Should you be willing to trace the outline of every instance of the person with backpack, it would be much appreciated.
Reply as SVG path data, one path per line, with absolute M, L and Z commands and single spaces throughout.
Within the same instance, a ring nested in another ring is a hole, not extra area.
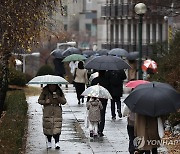
M 127 77 L 124 70 L 114 70 L 112 71 L 108 71 L 108 76 L 110 85 L 109 90 L 110 93 L 112 97 L 111 104 L 111 110 L 112 120 L 115 120 L 116 118 L 115 107 L 115 103 L 117 106 L 117 112 L 120 119 L 122 117 L 121 108 L 121 99 L 123 92 L 123 82 Z

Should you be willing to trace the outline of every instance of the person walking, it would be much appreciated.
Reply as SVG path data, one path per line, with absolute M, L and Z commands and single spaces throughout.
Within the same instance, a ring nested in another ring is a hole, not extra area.
M 95 97 L 92 97 L 87 103 L 87 110 L 89 110 L 88 115 L 88 119 L 90 123 L 89 124 L 90 133 L 90 137 L 92 137 L 96 138 L 98 135 L 98 125 L 101 119 L 100 112 L 103 108 L 103 107 L 99 99 Z
M 38 103 L 42 105 L 43 105 L 43 132 L 45 136 L 46 136 L 48 141 L 47 144 L 47 148 L 51 148 L 52 146 L 51 140 L 53 136 L 54 140 L 55 138 L 55 148 L 58 149 L 60 148 L 59 142 L 59 138 L 61 133 L 62 121 L 62 109 L 61 105 L 62 105 L 66 104 L 66 100 L 62 91 L 60 87 L 56 84 L 49 84 L 43 88 L 38 100 Z
M 85 86 L 88 82 L 87 74 L 87 70 L 84 68 L 84 63 L 81 61 L 79 61 L 78 66 L 79 67 L 75 69 L 74 76 L 74 84 L 76 91 L 78 102 L 79 105 L 80 103 L 80 99 L 82 102 L 83 104 L 84 102 L 84 96 L 81 96 L 81 95 L 85 89 Z
M 98 77 L 94 78 L 91 83 L 91 86 L 99 84 L 101 86 L 102 86 L 108 90 L 109 88 L 109 81 L 106 75 L 106 71 L 104 70 L 99 70 L 99 74 Z M 105 116 L 107 104 L 108 99 L 106 99 L 100 98 L 100 100 L 102 103 L 103 109 L 101 111 L 101 120 L 98 126 L 98 133 L 100 137 L 104 136 L 103 132 L 105 124 Z
M 136 113 L 135 116 L 135 123 L 134 128 L 135 136 L 144 140 L 144 145 L 141 147 L 134 147 L 138 149 L 138 154 L 150 154 L 152 151 L 152 154 L 158 154 L 157 149 L 160 145 L 158 141 L 160 141 L 160 139 L 158 131 L 158 126 L 157 117 L 152 117 L 143 115 Z M 156 144 L 152 143 L 147 141 L 156 141 Z
M 111 104 L 111 111 L 112 119 L 115 120 L 116 118 L 115 107 L 116 109 L 115 104 L 117 105 L 117 112 L 120 119 L 122 117 L 121 108 L 121 99 L 123 92 L 123 81 L 127 78 L 124 70 L 116 70 L 114 71 L 108 71 L 108 76 L 110 85 L 109 90 L 110 93 L 112 97 Z

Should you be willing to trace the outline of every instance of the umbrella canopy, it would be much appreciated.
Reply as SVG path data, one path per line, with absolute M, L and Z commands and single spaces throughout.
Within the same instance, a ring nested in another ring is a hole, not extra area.
M 88 69 L 104 70 L 115 70 L 126 69 L 131 68 L 129 64 L 123 60 L 121 58 L 109 55 L 101 55 L 103 56 L 99 56 L 92 59 L 85 63 L 85 68 Z
M 86 89 L 81 95 L 84 96 L 92 97 L 101 98 L 108 99 L 112 99 L 112 98 L 108 90 L 105 88 L 99 85 L 93 85 L 95 86 L 91 86 Z
M 120 48 L 113 48 L 115 49 L 111 49 L 108 53 L 110 55 L 114 55 L 120 57 L 127 57 L 128 56 L 128 52 L 124 49 Z
M 99 76 L 99 72 L 94 72 L 96 73 L 92 73 L 89 78 L 89 82 L 91 83 L 93 79 Z
M 35 77 L 31 80 L 27 83 L 29 84 L 66 84 L 69 82 L 63 78 L 59 76 L 49 75 L 42 75 L 44 76 L 39 76 Z
M 72 54 L 81 54 L 81 53 L 80 49 L 74 47 L 71 47 L 67 48 L 64 52 L 63 50 L 62 54 L 64 57 L 68 56 Z
M 63 58 L 62 52 L 64 51 L 61 49 L 56 49 L 54 50 L 49 54 L 55 57 L 56 58 Z
M 84 56 L 89 57 L 96 54 L 98 52 L 96 52 L 92 50 L 84 50 L 82 53 Z
M 154 72 L 153 73 L 157 72 L 157 63 L 154 61 L 150 59 L 144 61 L 142 66 L 142 70 L 147 71 L 149 69 L 150 69 Z
M 176 112 L 180 107 L 180 94 L 171 86 L 169 84 L 157 82 L 151 82 L 149 83 L 140 85 L 134 89 L 124 101 L 124 102 L 132 112 L 138 113 L 144 115 L 155 117 L 168 114 L 169 113 Z
M 73 54 L 71 55 L 70 55 L 63 59 L 63 62 L 76 61 L 81 61 L 87 59 L 85 56 L 78 54 Z
M 134 60 L 138 59 L 139 55 L 139 52 L 129 52 L 128 56 L 127 57 L 128 60 Z
M 109 50 L 107 49 L 101 49 L 97 51 L 97 54 L 100 55 L 108 55 Z
M 149 83 L 149 81 L 145 80 L 132 80 L 134 81 L 130 81 L 124 85 L 127 87 L 132 88 L 136 88 L 138 85 L 143 84 Z

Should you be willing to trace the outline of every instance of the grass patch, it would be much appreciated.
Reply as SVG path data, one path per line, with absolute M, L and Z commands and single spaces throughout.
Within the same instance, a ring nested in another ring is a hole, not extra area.
M 23 139 L 25 135 L 27 123 L 27 112 L 28 106 L 26 100 L 25 94 L 23 90 L 16 90 L 14 91 L 9 91 L 7 94 L 6 100 L 5 103 L 5 114 L 1 120 L 0 129 L 0 153 L 5 154 L 17 154 L 22 153 L 22 149 L 24 142 L 23 144 Z

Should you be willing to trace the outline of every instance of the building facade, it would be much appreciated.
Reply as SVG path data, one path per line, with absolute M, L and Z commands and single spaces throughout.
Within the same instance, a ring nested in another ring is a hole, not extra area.
M 102 45 L 102 48 L 106 48 L 110 49 L 115 48 L 122 48 L 128 51 L 129 52 L 138 51 L 138 30 L 139 16 L 135 13 L 134 9 L 135 3 L 136 5 L 139 1 L 137 0 L 106 0 L 106 4 L 105 5 L 101 7 L 101 16 L 106 22 L 106 28 L 107 26 L 106 35 L 106 39 L 105 43 Z M 153 44 L 158 42 L 160 43 L 164 42 L 168 40 L 168 28 L 167 21 L 164 20 L 164 16 L 166 15 L 165 9 L 171 4 L 169 4 L 166 6 L 162 5 L 162 1 L 158 0 L 153 0 L 149 1 L 147 0 L 141 1 L 141 2 L 145 3 L 147 7 L 147 11 L 144 15 L 143 17 L 142 34 L 142 48 L 143 56 L 145 57 L 149 57 L 152 53 L 153 52 L 152 47 Z

